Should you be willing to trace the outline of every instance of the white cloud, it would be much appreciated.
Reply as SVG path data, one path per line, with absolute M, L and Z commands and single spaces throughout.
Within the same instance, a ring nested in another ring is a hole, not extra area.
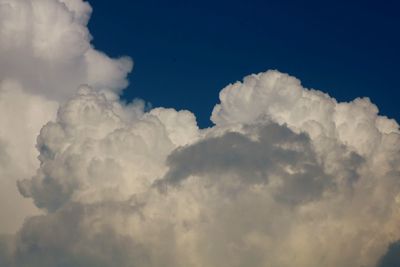
M 0 142 L 1 146 L 0 167 L 0 206 L 3 213 L 0 222 L 0 233 L 5 232 L 9 233 L 18 229 L 22 223 L 25 216 L 38 212 L 29 201 L 22 199 L 16 188 L 16 180 L 33 176 L 40 163 L 35 159 L 38 155 L 35 145 L 40 128 L 47 122 L 55 118 L 58 104 L 66 101 L 76 92 L 76 88 L 82 84 L 88 84 L 99 90 L 110 90 L 114 92 L 118 92 L 127 85 L 126 76 L 133 64 L 129 58 L 113 59 L 94 49 L 90 43 L 91 38 L 87 28 L 87 23 L 92 9 L 89 4 L 80 0 L 0 0 Z
M 399 199 L 399 134 L 395 122 L 376 115 L 376 108 L 367 102 L 336 103 L 333 99 L 323 96 L 330 105 L 323 105 L 316 115 L 311 115 L 313 107 L 304 111 L 320 129 L 317 135 L 307 122 L 308 118 L 304 116 L 302 124 L 289 120 L 292 112 L 297 113 L 296 104 L 290 105 L 276 113 L 267 113 L 267 108 L 257 107 L 257 101 L 247 106 L 236 106 L 240 119 L 246 109 L 255 108 L 262 114 L 242 122 L 229 111 L 229 123 L 222 122 L 209 129 L 198 130 L 191 112 L 158 108 L 145 113 L 141 104 L 126 106 L 87 87 L 82 87 L 74 98 L 61 107 L 56 120 L 43 127 L 38 138 L 41 166 L 33 178 L 19 182 L 20 191 L 46 211 L 46 215 L 29 219 L 16 237 L 13 257 L 16 266 L 53 266 L 59 264 L 69 266 L 110 266 L 113 259 L 118 259 L 120 266 L 283 266 L 374 266 L 390 244 L 398 239 Z M 338 124 L 327 121 L 338 117 L 325 110 L 350 109 L 370 132 L 363 132 L 363 140 L 353 137 L 357 132 L 349 119 Z M 323 94 L 298 87 L 316 102 Z M 254 86 L 246 90 L 258 90 L 258 95 L 270 91 L 268 87 Z M 377 150 L 363 149 L 363 142 L 376 145 Z M 274 90 L 291 90 L 291 83 L 287 86 L 279 86 Z M 346 122 L 350 131 L 339 134 Z M 330 124 L 334 125 L 330 132 L 322 129 Z M 244 98 L 238 93 L 232 103 Z M 272 72 L 288 79 L 294 79 L 284 74 Z M 224 91 L 231 97 L 228 86 Z M 280 122 L 275 117 L 283 118 Z
M 126 85 L 125 77 L 130 68 L 129 59 L 113 60 L 92 48 L 86 26 L 92 8 L 82 1 L 10 1 L 0 0 L 3 23 L 0 36 L 7 35 L 20 45 L 13 48 L 6 41 L 0 42 L 0 56 L 15 64 L 0 66 L 4 71 L 0 91 L 0 150 L 1 214 L 8 216 L 16 209 L 22 211 L 9 219 L 0 221 L 0 233 L 20 229 L 15 235 L 0 236 L 0 265 L 15 267 L 162 266 L 228 266 L 333 267 L 376 266 L 391 244 L 399 239 L 400 163 L 400 134 L 397 122 L 378 115 L 378 108 L 365 98 L 342 104 L 322 92 L 303 88 L 299 80 L 275 70 L 245 77 L 244 81 L 229 85 L 220 92 L 220 103 L 214 108 L 212 119 L 215 125 L 207 129 L 198 129 L 195 116 L 191 112 L 162 108 L 145 111 L 141 101 L 128 105 L 120 103 L 114 94 Z M 30 202 L 24 202 L 12 189 L 18 179 L 19 191 L 41 209 L 42 215 L 28 217 L 21 228 L 17 225 L 25 216 L 36 212 Z M 61 32 L 73 40 L 65 49 Z M 39 42 L 42 31 L 50 33 L 44 42 Z M 47 70 L 54 74 L 42 79 Z M 70 99 L 73 91 L 79 87 L 78 92 Z M 20 62 L 25 57 L 26 65 Z
M 77 87 L 81 84 L 89 84 L 98 89 L 110 89 L 117 92 L 127 85 L 126 74 L 132 69 L 132 63 L 129 58 L 111 59 L 102 53 L 94 49 L 90 43 L 91 37 L 87 28 L 87 24 L 91 11 L 89 4 L 80 0 L 0 0 L 0 59 L 2 63 L 0 67 L 2 79 L 7 78 L 17 80 L 31 93 L 43 95 L 48 98 L 64 101 L 73 95 Z
M 16 183 L 18 179 L 30 177 L 34 174 L 38 166 L 37 157 L 38 153 L 35 148 L 36 138 L 44 122 L 54 119 L 57 108 L 57 103 L 47 100 L 40 96 L 34 96 L 24 92 L 18 83 L 5 80 L 0 83 L 0 120 L 1 124 L 0 131 L 0 208 L 1 215 L 0 226 L 0 233 L 10 233 L 19 228 L 27 214 L 37 213 L 37 209 L 27 200 L 22 198 L 17 190 Z

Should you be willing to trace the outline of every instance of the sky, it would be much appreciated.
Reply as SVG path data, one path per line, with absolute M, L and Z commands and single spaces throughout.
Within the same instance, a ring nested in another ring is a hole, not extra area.
M 58 0 L 0 0 L 0 267 L 265 267 L 392 267 L 400 265 L 400 128 L 396 100 L 398 95 L 396 75 L 398 71 L 398 9 L 394 1 L 379 5 L 367 2 L 314 2 L 298 3 L 261 1 L 257 2 L 161 2 Z
M 287 1 L 156 1 L 115 1 L 115 6 L 104 0 L 89 1 L 95 8 L 89 26 L 96 47 L 114 56 L 126 54 L 132 56 L 135 66 L 129 77 L 131 82 L 122 99 L 142 98 L 156 106 L 166 106 L 190 110 L 196 114 L 200 127 L 210 126 L 209 118 L 220 89 L 248 74 L 274 69 L 300 77 L 304 86 L 321 90 L 341 101 L 350 101 L 357 97 L 366 96 L 379 106 L 381 113 L 392 118 L 400 119 L 397 101 L 400 96 L 398 79 L 400 54 L 400 30 L 399 1 Z

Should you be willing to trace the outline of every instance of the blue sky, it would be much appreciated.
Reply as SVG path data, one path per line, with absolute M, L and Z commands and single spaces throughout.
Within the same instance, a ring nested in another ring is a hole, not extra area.
M 129 55 L 134 59 L 135 66 L 130 78 L 131 84 L 121 98 L 128 100 L 139 97 L 157 106 L 171 107 L 190 110 L 196 114 L 199 125 L 203 127 L 210 125 L 209 119 L 212 108 L 218 101 L 218 93 L 227 84 L 241 79 L 246 75 L 272 69 L 277 69 L 295 76 L 300 79 L 305 87 L 319 89 L 342 101 L 348 101 L 358 97 L 368 96 L 380 108 L 380 113 L 400 121 L 400 115 L 396 100 L 400 97 L 398 78 L 400 55 L 400 18 L 398 14 L 400 5 L 397 1 L 296 1 L 153 1 L 129 1 L 115 0 L 111 6 L 107 0 L 91 0 L 94 11 L 89 27 L 94 38 L 93 42 L 96 48 L 114 56 Z

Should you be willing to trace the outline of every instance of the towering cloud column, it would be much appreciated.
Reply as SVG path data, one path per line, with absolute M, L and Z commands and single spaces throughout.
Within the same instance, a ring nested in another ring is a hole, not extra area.
M 38 212 L 29 201 L 23 200 L 17 191 L 16 180 L 34 175 L 39 164 L 37 158 L 38 154 L 35 148 L 36 139 L 40 129 L 46 122 L 55 118 L 58 105 L 65 102 L 73 95 L 81 84 L 88 84 L 97 90 L 107 90 L 111 92 L 118 92 L 127 85 L 126 75 L 132 69 L 132 61 L 128 58 L 112 59 L 94 49 L 90 43 L 91 38 L 87 28 L 87 23 L 91 13 L 91 8 L 88 3 L 80 0 L 0 0 L 0 149 L 0 210 L 2 214 L 0 222 L 0 233 L 10 233 L 15 231 L 21 224 L 26 215 Z

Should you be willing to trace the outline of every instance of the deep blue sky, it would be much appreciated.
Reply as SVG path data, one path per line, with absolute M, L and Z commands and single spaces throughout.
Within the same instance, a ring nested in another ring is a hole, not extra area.
M 122 97 L 127 100 L 138 97 L 150 102 L 154 106 L 172 107 L 178 109 L 188 109 L 196 114 L 199 125 L 203 127 L 210 125 L 209 118 L 213 107 L 218 101 L 218 93 L 227 84 L 241 79 L 246 75 L 272 69 L 276 69 L 298 77 L 305 87 L 318 89 L 328 93 L 340 101 L 351 100 L 359 96 L 369 96 L 378 106 L 381 113 L 400 121 L 400 109 L 397 104 L 400 94 L 400 4 L 396 0 L 374 1 L 258 1 L 216 1 L 181 1 L 173 0 L 167 1 L 89 0 L 94 10 L 89 26 L 95 47 L 113 56 L 130 55 L 136 64 L 130 78 L 131 84 Z

